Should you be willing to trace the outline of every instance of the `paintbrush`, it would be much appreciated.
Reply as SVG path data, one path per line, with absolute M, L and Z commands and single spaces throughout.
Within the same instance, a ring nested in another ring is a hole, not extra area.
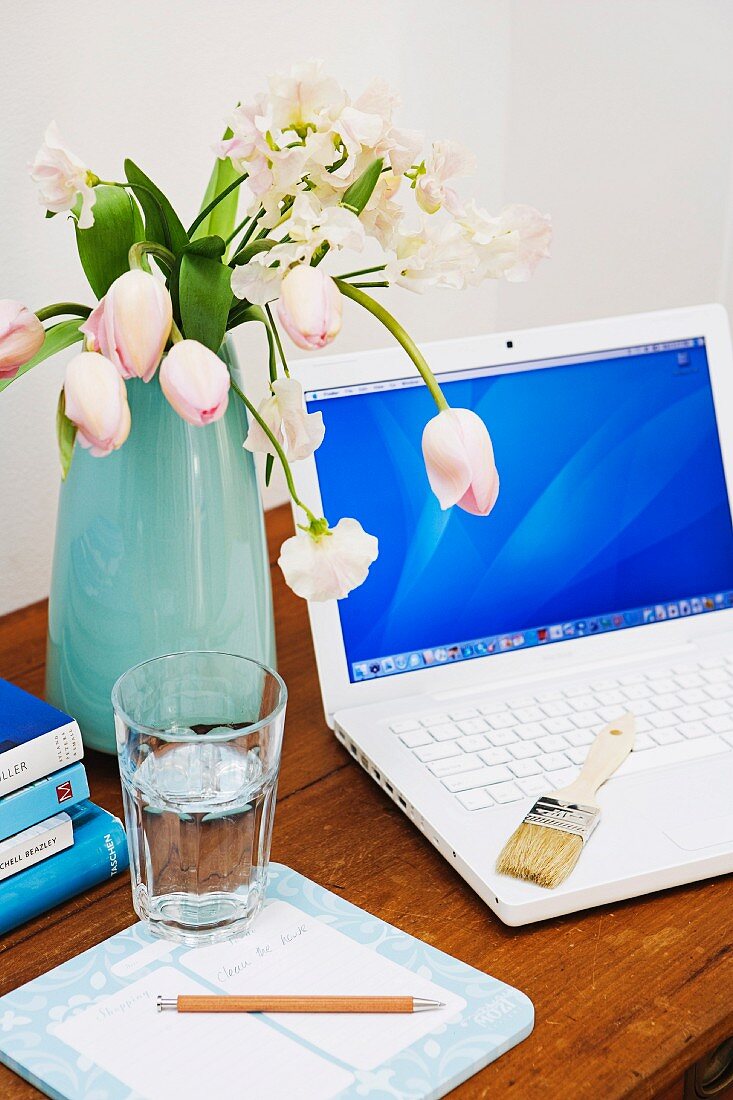
M 617 769 L 633 748 L 635 732 L 635 719 L 631 713 L 625 713 L 601 730 L 591 745 L 580 773 L 572 783 L 539 798 L 506 843 L 498 858 L 497 871 L 552 889 L 564 882 L 573 870 L 583 849 L 600 818 L 601 810 L 594 798 L 598 789 Z

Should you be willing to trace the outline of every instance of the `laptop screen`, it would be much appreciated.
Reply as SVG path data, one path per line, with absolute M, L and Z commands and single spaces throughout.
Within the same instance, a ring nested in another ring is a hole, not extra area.
M 733 533 L 703 337 L 685 340 L 506 366 L 469 369 L 440 379 L 449 404 L 475 409 L 490 429 L 502 486 L 496 506 L 488 517 L 476 517 L 456 508 L 443 512 L 428 485 L 421 452 L 422 426 L 437 410 L 419 377 L 307 392 L 307 410 L 323 412 L 326 438 L 315 456 L 326 516 L 332 521 L 351 515 L 379 539 L 379 554 L 365 583 L 338 604 L 350 679 L 358 681 L 631 627 L 662 619 L 707 613 L 733 605 Z

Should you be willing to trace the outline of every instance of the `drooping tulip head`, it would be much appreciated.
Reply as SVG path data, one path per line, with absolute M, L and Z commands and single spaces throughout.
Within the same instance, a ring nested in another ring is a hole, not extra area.
M 13 378 L 21 367 L 36 355 L 44 343 L 45 333 L 43 326 L 35 314 L 20 302 L 2 298 L 0 302 L 0 380 Z
M 160 384 L 167 399 L 176 412 L 187 422 L 197 426 L 202 426 L 220 419 L 227 409 L 230 384 L 229 372 L 221 359 L 206 346 L 194 340 L 184 339 L 173 346 L 163 361 L 160 370 Z
M 278 306 L 278 316 L 287 333 L 296 345 L 305 350 L 312 350 L 324 347 L 333 340 L 341 329 L 342 307 L 341 295 L 333 279 L 319 268 L 305 264 L 299 264 L 290 270 L 282 281 Z
M 78 427 L 77 437 L 81 445 L 88 449 L 94 457 L 104 457 L 122 445 L 128 437 L 131 421 L 125 385 L 116 368 L 108 359 L 96 352 L 83 352 L 72 359 L 67 365 L 64 385 L 65 407 L 66 416 Z
M 494 508 L 499 492 L 499 478 L 494 459 L 493 448 L 487 428 L 479 416 L 470 410 L 451 407 L 440 412 L 425 425 L 422 441 L 423 454 L 430 485 L 443 510 L 455 505 L 470 513 L 485 516 Z

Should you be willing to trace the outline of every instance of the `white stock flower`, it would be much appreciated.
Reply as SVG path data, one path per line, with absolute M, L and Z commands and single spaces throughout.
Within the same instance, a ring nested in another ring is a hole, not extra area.
M 236 266 L 232 272 L 231 285 L 233 294 L 240 299 L 246 299 L 253 304 L 264 305 L 278 297 L 282 280 L 292 265 L 301 262 L 307 257 L 308 248 L 300 242 L 287 242 L 274 246 L 270 251 L 256 253 L 247 264 Z
M 354 107 L 360 111 L 370 114 L 375 114 L 383 118 L 386 124 L 391 123 L 394 111 L 401 105 L 401 96 L 384 78 L 378 77 L 373 79 L 354 103 Z
M 393 113 L 402 103 L 399 95 L 383 78 L 376 78 L 354 103 L 354 108 L 368 115 L 378 116 L 382 122 L 381 131 L 378 138 L 373 142 L 374 154 L 386 158 L 395 175 L 399 177 L 415 163 L 424 143 L 424 137 L 420 131 L 393 126 Z
M 265 135 L 268 129 L 267 106 L 266 97 L 262 94 L 250 104 L 239 104 L 227 121 L 232 133 L 232 137 L 223 139 L 214 146 L 215 151 L 221 159 L 230 158 L 234 167 L 240 172 L 250 171 L 250 162 L 268 153 L 268 147 Z
M 245 298 L 255 304 L 265 304 L 278 296 L 281 282 L 293 265 L 310 261 L 322 244 L 328 243 L 331 249 L 348 249 L 361 252 L 365 243 L 364 225 L 352 211 L 337 205 L 324 208 L 311 192 L 298 192 L 285 225 L 290 241 L 278 243 L 272 249 L 255 254 L 247 264 L 235 267 L 231 281 L 232 291 L 238 298 Z
M 278 73 L 269 79 L 272 125 L 278 129 L 301 131 L 310 126 L 320 129 L 328 128 L 331 121 L 337 117 L 346 102 L 346 94 L 337 81 L 324 73 L 324 63 L 319 60 L 312 60 L 294 66 L 288 74 Z
M 427 214 L 433 214 L 443 206 L 452 214 L 459 214 L 461 209 L 457 194 L 452 188 L 447 186 L 447 181 L 454 178 L 468 175 L 475 171 L 476 161 L 475 155 L 456 142 L 450 141 L 440 141 L 433 143 L 431 151 L 425 161 L 425 171 L 417 177 L 415 189 L 417 203 Z
M 424 137 L 420 131 L 391 126 L 376 149 L 377 155 L 386 156 L 395 175 L 401 176 L 415 164 L 423 147 Z
M 271 386 L 272 394 L 259 405 L 258 412 L 282 447 L 289 460 L 298 461 L 311 455 L 322 443 L 325 432 L 322 413 L 307 413 L 304 406 L 302 385 L 294 379 L 282 378 L 274 381 Z M 266 433 L 257 421 L 253 419 L 243 446 L 251 452 L 276 455 L 275 448 Z
M 402 182 L 401 177 L 391 173 L 381 175 L 365 207 L 359 217 L 365 236 L 373 236 L 385 250 L 393 249 L 397 231 L 405 216 L 404 207 L 392 198 L 398 191 Z
M 496 218 L 472 202 L 468 204 L 460 222 L 474 244 L 478 261 L 477 270 L 478 280 L 489 278 L 504 278 L 510 282 L 526 281 L 533 273 L 540 259 L 548 257 L 552 234 L 551 219 L 531 206 L 519 204 L 506 207 Z
M 44 142 L 38 151 L 33 164 L 29 166 L 31 177 L 39 188 L 39 200 L 46 209 L 55 213 L 71 210 L 80 195 L 81 207 L 78 219 L 79 228 L 84 229 L 91 227 L 94 221 L 92 210 L 96 197 L 93 187 L 94 176 L 78 157 L 66 148 L 55 122 L 50 122 L 44 136 Z
M 365 581 L 370 566 L 378 556 L 378 539 L 365 532 L 357 520 L 345 517 L 339 521 L 333 529 L 315 535 L 310 532 L 299 533 L 283 542 L 278 563 L 286 582 L 298 596 L 316 602 L 342 598 Z
M 411 232 L 398 231 L 394 243 L 394 254 L 388 260 L 386 272 L 387 279 L 414 291 L 421 292 L 433 286 L 460 289 L 469 284 L 477 266 L 476 252 L 463 229 L 454 221 L 435 222 L 428 218 L 418 230 Z
M 350 181 L 357 176 L 366 165 L 361 154 L 368 153 L 367 162 L 374 159 L 374 150 L 382 137 L 384 130 L 384 119 L 379 115 L 364 112 L 347 105 L 333 125 L 333 129 L 340 139 L 345 152 L 344 161 L 329 174 L 337 180 Z

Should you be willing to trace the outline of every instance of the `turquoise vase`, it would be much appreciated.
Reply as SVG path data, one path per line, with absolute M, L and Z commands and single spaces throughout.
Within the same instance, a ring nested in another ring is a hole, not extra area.
M 126 383 L 133 427 L 124 447 L 105 458 L 95 458 L 77 444 L 68 476 L 61 488 L 50 599 L 46 689 L 46 699 L 78 720 L 86 746 L 113 754 L 116 747 L 110 692 L 116 679 L 131 666 L 160 654 L 195 649 L 219 650 L 256 658 L 271 666 L 276 662 L 269 566 L 261 505 L 252 454 L 241 447 L 248 429 L 243 404 L 232 394 L 225 417 L 203 428 L 185 423 L 167 403 L 156 377 L 147 384 L 135 379 Z M 235 367 L 229 346 L 220 353 L 229 366 Z

